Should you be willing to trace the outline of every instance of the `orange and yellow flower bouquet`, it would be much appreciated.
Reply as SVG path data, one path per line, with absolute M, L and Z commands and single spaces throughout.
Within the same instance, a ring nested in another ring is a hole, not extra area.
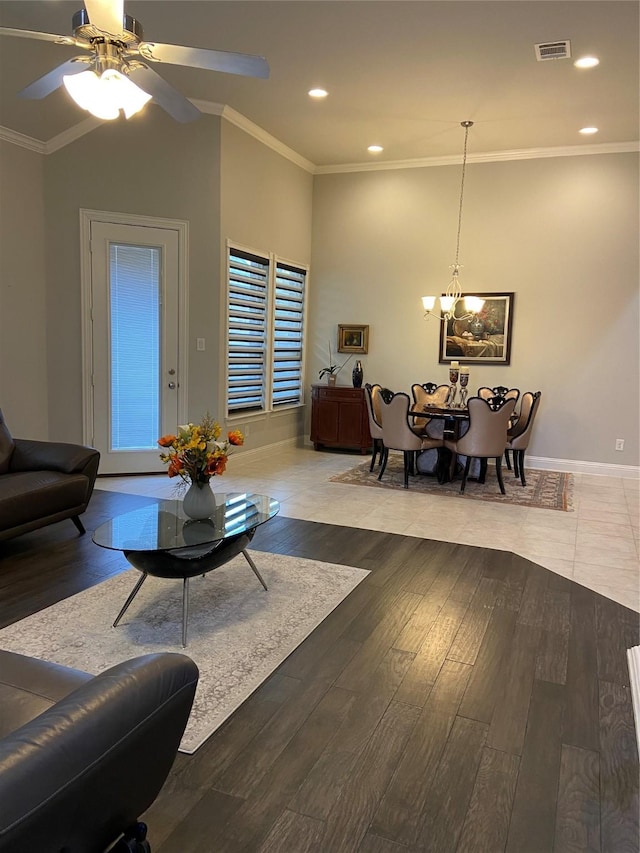
M 208 483 L 212 476 L 224 474 L 226 468 L 227 458 L 233 446 L 241 446 L 244 442 L 244 435 L 238 430 L 229 431 L 226 439 L 220 439 L 221 426 L 207 413 L 197 425 L 191 423 L 178 427 L 178 435 L 166 435 L 158 439 L 158 445 L 166 450 L 160 453 L 161 460 L 168 465 L 168 477 L 179 477 L 186 483 Z

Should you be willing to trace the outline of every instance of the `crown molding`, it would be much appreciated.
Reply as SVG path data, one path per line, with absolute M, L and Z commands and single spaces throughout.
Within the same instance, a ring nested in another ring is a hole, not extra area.
M 45 143 L 45 154 L 51 154 L 63 148 L 67 145 L 105 124 L 105 122 L 96 118 L 87 118 L 65 131 L 52 138 Z
M 311 174 L 315 174 L 317 168 L 314 164 L 243 115 L 225 104 L 222 110 L 222 117 L 259 141 L 293 163 Z
M 194 99 L 192 102 L 202 113 L 220 116 L 239 128 L 279 154 L 310 173 L 315 174 L 317 166 L 270 134 L 245 116 L 227 105 Z
M 207 101 L 193 99 L 192 103 L 204 114 L 220 116 L 298 166 L 313 175 L 420 168 L 439 166 L 458 165 L 463 161 L 460 155 L 379 162 L 367 162 L 317 166 L 230 106 Z M 471 154 L 467 156 L 467 163 L 486 163 L 590 155 L 636 153 L 640 151 L 640 141 L 593 144 L 571 146 L 509 150 Z M 4 127 L 0 126 L 0 139 L 41 154 L 51 154 L 92 131 L 105 123 L 98 119 L 88 118 L 46 142 L 41 141 Z
M 0 126 L 0 139 L 23 148 L 42 154 L 46 154 L 46 144 L 39 140 L 17 132 L 5 127 Z
M 585 145 L 498 151 L 467 155 L 467 163 L 486 163 L 574 156 L 605 154 L 631 153 L 640 151 L 640 141 L 619 143 L 608 143 Z M 337 165 L 315 166 L 315 174 L 331 174 L 353 172 L 418 168 L 449 165 L 458 165 L 463 161 L 460 155 L 381 162 L 369 162 Z

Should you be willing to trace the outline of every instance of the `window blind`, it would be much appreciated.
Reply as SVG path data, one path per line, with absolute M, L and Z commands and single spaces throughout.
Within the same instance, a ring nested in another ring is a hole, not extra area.
M 302 402 L 302 374 L 305 291 L 306 271 L 278 262 L 276 266 L 275 279 L 275 296 L 272 347 L 272 404 L 273 408 Z
M 160 284 L 161 249 L 153 247 L 110 244 L 110 338 L 111 450 L 156 449 L 160 426 L 160 319 L 161 315 Z
M 269 259 L 231 248 L 228 254 L 228 307 L 227 400 L 229 413 L 251 410 L 261 410 L 265 408 L 265 390 L 269 269 Z

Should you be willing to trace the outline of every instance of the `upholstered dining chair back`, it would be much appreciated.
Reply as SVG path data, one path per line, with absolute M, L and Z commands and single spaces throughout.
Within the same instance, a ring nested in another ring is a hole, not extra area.
M 459 455 L 463 455 L 473 458 L 501 458 L 507 444 L 507 429 L 516 401 L 512 398 L 503 400 L 500 404 L 486 400 L 480 397 L 471 397 L 468 402 L 469 419 L 470 423 L 467 433 L 456 442 L 456 451 Z
M 520 396 L 520 390 L 515 388 L 510 389 L 505 386 L 498 386 L 491 388 L 484 386 L 478 389 L 477 394 L 481 398 L 486 400 L 491 398 L 510 399 L 514 399 L 516 403 Z
M 411 428 L 409 423 L 408 414 L 411 400 L 407 394 L 401 392 L 393 395 L 388 402 L 383 399 L 381 409 L 383 440 L 386 450 L 390 449 L 406 451 L 416 451 L 422 449 L 422 440 Z
M 429 382 L 422 384 L 413 384 L 411 388 L 414 404 L 417 407 L 428 405 L 439 407 L 444 406 L 449 393 L 449 385 L 438 385 L 435 383 Z M 417 432 L 425 432 L 431 420 L 428 416 L 423 417 L 418 417 L 414 418 L 413 429 Z
M 430 382 L 422 384 L 413 384 L 411 388 L 413 398 L 415 405 L 422 405 L 443 406 L 446 401 L 449 391 L 449 384 L 438 385 L 435 383 Z
M 382 398 L 381 393 L 383 389 L 378 383 L 371 386 L 371 400 L 374 417 L 381 430 L 381 406 Z
M 526 392 L 523 394 L 518 422 L 513 429 L 509 431 L 509 448 L 517 450 L 523 450 L 527 449 L 531 436 L 535 419 L 541 398 L 541 391 L 535 392 Z
M 443 439 L 434 439 L 415 433 L 409 420 L 409 410 L 411 403 L 409 396 L 403 392 L 387 395 L 384 388 L 381 394 L 382 402 L 381 409 L 384 451 L 382 464 L 378 477 L 380 481 L 386 470 L 390 450 L 402 451 L 404 459 L 404 488 L 408 488 L 408 477 L 415 472 L 417 454 L 419 451 L 443 447 Z
M 365 398 L 368 412 L 370 433 L 372 438 L 378 438 L 382 439 L 382 429 L 380 409 L 380 385 L 372 385 L 368 383 L 365 386 Z
M 511 468 L 509 456 L 509 451 L 513 451 L 514 469 L 515 476 L 520 478 L 523 487 L 527 486 L 524 461 L 525 453 L 530 441 L 534 422 L 541 398 L 541 391 L 524 393 L 522 400 L 519 419 L 512 429 L 508 433 L 508 442 L 505 449 L 505 458 L 508 468 Z

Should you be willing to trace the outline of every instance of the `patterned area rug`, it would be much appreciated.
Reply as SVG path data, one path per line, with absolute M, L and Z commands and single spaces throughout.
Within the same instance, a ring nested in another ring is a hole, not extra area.
M 526 488 L 522 487 L 520 480 L 503 466 L 503 473 L 506 495 L 500 493 L 494 467 L 490 464 L 484 485 L 468 479 L 464 494 L 460 492 L 460 475 L 455 481 L 440 485 L 434 476 L 420 474 L 409 477 L 409 490 L 420 493 L 533 507 L 565 511 L 572 511 L 573 475 L 565 473 L 526 469 Z M 369 472 L 370 460 L 331 478 L 329 481 L 383 489 L 403 489 L 404 478 L 402 457 L 391 454 L 382 482 L 377 479 L 379 468 L 375 467 L 373 472 Z
M 111 628 L 114 618 L 141 574 L 133 568 L 0 631 L 0 647 L 96 674 L 120 661 L 139 655 L 161 651 L 184 652 L 194 660 L 201 671 L 193 709 L 179 750 L 192 754 L 356 586 L 369 574 L 366 570 L 256 551 L 250 552 L 269 589 L 265 592 L 242 555 L 221 568 L 190 581 L 188 644 L 185 650 L 181 644 L 182 606 L 182 582 L 148 577 L 117 629 Z

